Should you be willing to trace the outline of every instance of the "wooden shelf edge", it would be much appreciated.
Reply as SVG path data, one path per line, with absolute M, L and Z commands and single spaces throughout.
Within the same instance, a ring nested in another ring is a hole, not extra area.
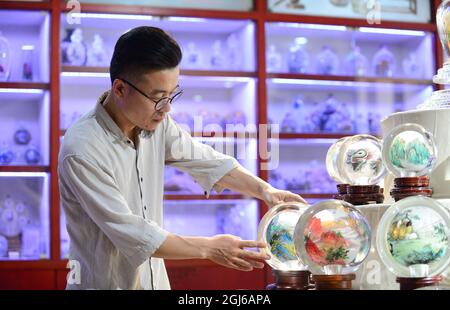
M 50 269 L 50 270 L 66 268 L 67 261 L 57 260 L 59 261 L 51 260 L 10 260 L 12 261 L 6 260 L 0 260 L 0 270 L 4 270 L 37 269 Z
M 50 11 L 51 9 L 51 3 L 49 2 L 31 2 L 22 1 L 24 2 L 12 1 L 1 1 L 0 4 L 0 9 L 17 10 L 43 10 Z
M 347 133 L 279 133 L 279 139 L 285 140 L 298 139 L 338 139 L 349 136 L 356 135 L 356 133 L 351 133 L 345 134 Z
M 242 11 L 224 10 L 181 8 L 154 7 L 139 5 L 122 5 L 118 4 L 114 5 L 94 4 L 90 3 L 83 3 L 83 12 L 88 13 L 122 14 L 137 15 L 171 16 L 189 17 L 212 18 L 235 19 L 257 19 L 258 15 L 256 11 Z M 65 2 L 61 2 L 61 9 L 63 13 L 70 11 L 70 8 L 67 8 Z
M 48 166 L 0 166 L 0 172 L 43 172 L 47 173 L 50 172 L 50 167 Z
M 363 82 L 377 84 L 381 83 L 392 84 L 400 84 L 423 85 L 433 85 L 433 81 L 425 79 L 418 79 L 396 78 L 370 77 L 342 76 L 344 75 L 326 75 L 304 74 L 282 73 L 268 73 L 267 76 L 268 79 L 279 78 L 279 79 L 302 80 L 311 80 L 347 82 Z
M 241 77 L 256 78 L 257 76 L 257 72 L 235 71 L 204 70 L 183 70 L 183 68 L 180 72 L 181 77 L 182 76 L 191 76 L 206 77 L 204 76 L 213 77 Z
M 305 15 L 299 15 L 283 13 L 277 13 L 268 11 L 265 15 L 266 22 L 290 22 L 310 24 L 336 25 L 340 26 L 357 27 L 386 28 L 409 30 L 415 30 L 431 32 L 436 32 L 437 28 L 436 24 L 432 22 L 428 23 L 420 23 L 396 21 L 384 21 L 380 24 L 369 24 L 366 19 L 336 17 Z
M 323 193 L 318 194 L 308 193 L 303 193 L 295 191 L 293 191 L 297 194 L 301 196 L 306 199 L 332 199 L 335 194 Z
M 182 69 L 180 72 L 181 76 L 208 77 L 240 77 L 257 78 L 257 72 L 235 71 L 227 71 L 205 70 L 186 70 Z M 109 67 L 79 66 L 62 65 L 61 70 L 62 73 L 66 72 L 75 73 L 73 72 L 88 73 L 109 73 Z
M 215 132 L 210 133 L 202 132 L 203 133 L 198 132 L 194 132 L 190 134 L 192 135 L 191 136 L 195 138 L 214 138 L 221 139 L 232 138 L 237 139 L 246 138 L 250 138 L 252 139 L 257 138 L 258 134 L 256 133 L 251 133 L 231 132 L 233 133 L 228 132 L 218 133 L 221 135 L 216 137 Z M 66 130 L 64 129 L 60 129 L 60 136 L 64 136 L 66 132 Z
M 46 90 L 50 89 L 50 85 L 49 83 L 31 82 L 0 82 L 0 89 L 4 88 L 17 89 L 37 89 Z

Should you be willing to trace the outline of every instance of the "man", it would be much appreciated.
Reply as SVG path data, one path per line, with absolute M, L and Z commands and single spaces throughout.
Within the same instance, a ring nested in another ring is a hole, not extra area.
M 164 165 L 168 164 L 188 173 L 200 184 L 208 195 L 213 188 L 217 191 L 227 188 L 261 199 L 271 206 L 282 201 L 304 201 L 301 197 L 286 191 L 277 190 L 240 166 L 236 160 L 194 140 L 168 116 L 172 104 L 182 92 L 179 86 L 179 65 L 182 55 L 180 47 L 173 39 L 160 29 L 151 27 L 140 27 L 131 30 L 121 36 L 116 44 L 110 67 L 111 89 L 100 97 L 95 109 L 83 117 L 67 130 L 59 158 L 59 179 L 61 203 L 67 218 L 67 228 L 71 241 L 70 258 L 79 262 L 79 282 L 68 282 L 68 289 L 170 289 L 163 259 L 208 259 L 220 265 L 244 271 L 263 267 L 265 255 L 244 249 L 265 246 L 260 242 L 246 240 L 230 235 L 219 235 L 212 237 L 187 237 L 170 233 L 162 228 L 163 176 Z

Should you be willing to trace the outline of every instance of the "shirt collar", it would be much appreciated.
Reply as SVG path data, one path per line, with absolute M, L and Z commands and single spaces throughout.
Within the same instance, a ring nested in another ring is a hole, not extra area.
M 105 100 L 111 91 L 106 91 L 98 99 L 96 108 L 95 113 L 97 119 L 101 125 L 103 127 L 117 137 L 117 139 L 126 143 L 129 141 L 128 137 L 124 134 L 108 113 L 104 107 Z M 153 135 L 154 131 L 149 131 L 141 129 L 138 134 L 139 138 L 149 138 Z

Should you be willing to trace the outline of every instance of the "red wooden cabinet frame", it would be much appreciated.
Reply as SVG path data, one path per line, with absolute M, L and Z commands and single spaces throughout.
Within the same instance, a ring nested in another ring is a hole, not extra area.
M 60 54 L 60 26 L 61 14 L 68 11 L 65 0 L 51 0 L 44 2 L 0 1 L 0 10 L 42 10 L 51 13 L 50 43 L 50 84 L 38 83 L 29 86 L 24 83 L 4 83 L 1 87 L 50 89 L 50 162 L 48 167 L 0 167 L 0 171 L 9 172 L 50 172 L 50 235 L 51 256 L 49 260 L 35 261 L 0 261 L 0 289 L 64 289 L 67 275 L 67 261 L 60 259 L 60 218 L 57 165 L 60 142 L 60 73 L 61 69 Z M 255 73 L 243 73 L 243 76 L 257 78 L 257 122 L 267 124 L 267 90 L 266 79 L 276 75 L 266 73 L 265 56 L 266 39 L 265 22 L 296 22 L 320 24 L 391 28 L 429 31 L 435 34 L 434 52 L 436 69 L 443 66 L 443 54 L 434 19 L 434 14 L 441 1 L 431 0 L 433 21 L 428 24 L 400 22 L 385 22 L 381 25 L 368 25 L 366 20 L 281 14 L 268 12 L 265 0 L 254 0 L 254 11 L 244 12 L 210 10 L 155 8 L 139 6 L 83 4 L 82 12 L 131 14 L 147 14 L 165 16 L 177 16 L 232 19 L 249 19 L 255 22 L 255 39 L 257 66 Z M 177 289 L 264 289 L 272 280 L 270 268 L 244 273 L 218 266 L 208 262 L 207 261 L 168 261 L 167 266 L 172 288 Z M 338 138 L 343 135 L 331 134 L 280 134 L 281 139 Z M 200 72 L 186 70 L 185 75 L 213 75 L 236 76 L 236 73 L 222 72 Z M 304 197 L 316 199 L 331 198 L 331 194 L 305 194 Z M 219 195 L 216 199 L 231 199 L 242 198 L 238 195 Z M 259 170 L 258 174 L 263 180 L 268 180 L 268 172 Z M 260 202 L 259 209 L 261 217 L 267 210 L 267 206 Z M 169 197 L 169 199 L 202 199 L 198 197 Z M 396 78 L 393 83 L 412 82 Z M 283 73 L 282 78 L 300 78 Z M 308 76 L 309 79 L 324 79 L 319 76 Z M 258 167 L 262 161 L 258 158 Z M 344 77 L 342 79 L 347 80 L 352 78 Z M 215 277 L 220 274 L 220 279 Z

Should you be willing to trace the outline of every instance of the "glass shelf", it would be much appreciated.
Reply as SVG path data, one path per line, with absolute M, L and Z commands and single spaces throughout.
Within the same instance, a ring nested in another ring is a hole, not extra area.
M 172 106 L 170 114 L 179 124 L 187 124 L 185 130 L 189 128 L 190 132 L 197 135 L 202 131 L 204 136 L 211 136 L 214 131 L 216 137 L 220 136 L 227 137 L 232 136 L 243 137 L 233 132 L 244 133 L 248 136 L 257 131 L 255 110 L 256 79 L 248 76 L 198 76 L 193 73 L 200 74 L 196 71 L 190 71 L 188 76 L 181 73 L 180 84 L 185 91 L 178 102 Z M 79 117 L 93 108 L 94 100 L 110 87 L 109 75 L 107 69 L 84 71 L 86 70 L 75 71 L 82 67 L 70 68 L 64 66 L 61 75 L 61 130 L 65 129 Z M 79 92 L 79 86 L 83 86 L 83 94 Z
M 190 195 L 188 196 L 172 197 L 168 200 L 164 200 L 164 228 L 173 233 L 189 236 L 212 236 L 218 234 L 233 234 L 245 239 L 256 239 L 257 235 L 257 226 L 259 221 L 258 204 L 256 200 L 244 199 L 238 195 L 211 195 L 210 199 L 206 200 L 201 196 Z M 60 223 L 61 230 L 60 234 L 61 244 L 61 259 L 67 259 L 68 257 L 70 240 L 66 228 L 64 212 L 61 212 Z
M 48 165 L 49 161 L 49 126 L 50 92 L 41 89 L 0 88 L 0 122 L 1 126 L 0 143 L 0 166 L 37 166 Z
M 256 67 L 254 39 L 255 29 L 254 23 L 249 20 L 232 20 L 197 18 L 179 17 L 174 16 L 164 17 L 144 15 L 105 14 L 93 13 L 81 13 L 76 16 L 72 13 L 72 17 L 80 17 L 80 28 L 83 38 L 84 54 L 89 55 L 95 35 L 99 35 L 103 42 L 104 66 L 109 64 L 113 49 L 119 35 L 137 26 L 154 26 L 159 27 L 172 34 L 180 45 L 185 56 L 181 64 L 181 69 L 213 70 L 224 71 L 222 70 L 254 72 Z M 99 65 L 98 61 L 94 63 L 88 56 L 80 56 L 79 61 L 75 62 L 69 60 L 65 52 L 70 43 L 70 38 L 76 28 L 68 23 L 64 14 L 61 18 L 62 55 L 63 65 Z
M 411 30 L 406 30 L 364 27 L 353 27 L 296 23 L 276 22 L 268 22 L 266 26 L 266 52 L 274 48 L 281 65 L 273 66 L 274 71 L 280 73 L 299 73 L 288 69 L 288 56 L 296 40 L 298 48 L 305 50 L 307 57 L 303 56 L 299 59 L 308 59 L 301 73 L 314 75 L 328 72 L 330 76 L 351 76 L 355 79 L 354 75 L 361 76 L 363 80 L 372 81 L 366 77 L 385 78 L 394 78 L 392 82 L 397 83 L 396 78 L 424 80 L 431 80 L 434 74 L 435 68 L 433 46 L 434 34 L 430 32 Z M 347 64 L 346 60 L 352 50 L 352 46 L 357 46 L 361 54 L 366 58 L 365 65 L 361 65 L 358 71 L 351 70 Z M 329 62 L 324 60 L 333 58 L 319 58 L 327 45 L 337 59 Z M 382 45 L 387 47 L 389 57 L 376 57 Z M 390 57 L 393 58 L 394 64 L 390 65 Z M 375 63 L 380 65 L 376 71 Z M 324 65 L 320 66 L 322 60 Z
M 251 239 L 255 240 L 257 236 L 257 228 L 259 220 L 258 213 L 258 205 L 256 200 L 196 200 L 192 201 L 165 201 L 164 206 L 164 228 L 172 232 L 183 235 L 194 236 L 212 236 L 218 234 L 232 234 L 240 237 L 243 239 Z
M 328 175 L 325 165 L 326 156 L 328 149 L 334 141 L 326 139 L 316 140 L 309 139 L 289 140 L 282 140 L 278 141 L 271 139 L 270 144 L 271 149 L 279 149 L 279 152 L 272 152 L 272 156 L 269 160 L 269 183 L 276 188 L 283 189 L 298 193 L 306 198 L 321 200 L 331 198 L 330 193 L 336 192 L 336 184 Z
M 203 143 L 210 146 L 217 151 L 236 158 L 240 164 L 252 173 L 256 174 L 257 166 L 257 143 L 256 139 L 236 139 L 232 138 L 226 139 L 204 138 L 193 138 L 199 140 Z M 174 199 L 183 199 L 180 197 L 188 197 L 191 195 L 199 196 L 205 198 L 202 188 L 186 173 L 180 171 L 173 167 L 166 166 L 165 171 L 165 182 L 164 184 L 165 194 Z M 244 198 L 241 196 L 226 189 L 219 197 L 226 199 L 233 197 Z M 218 196 L 213 194 L 211 196 Z
M 408 84 L 383 84 L 359 82 L 314 81 L 310 80 L 306 83 L 293 79 L 267 79 L 268 105 L 268 118 L 270 123 L 279 125 L 279 131 L 289 138 L 302 138 L 301 134 L 315 138 L 330 138 L 361 133 L 365 133 L 381 136 L 380 120 L 390 114 L 399 111 L 414 109 L 432 94 L 434 89 L 432 85 Z M 359 83 L 365 83 L 367 87 L 362 87 Z M 341 85 L 341 83 L 349 83 L 349 85 Z
M 331 0 L 299 1 L 267 0 L 267 7 L 269 12 L 277 13 L 325 17 L 332 17 L 358 19 L 364 20 L 368 24 L 370 19 L 373 23 L 377 21 L 377 17 L 384 21 L 395 21 L 421 23 L 429 23 L 431 19 L 430 1 L 422 0 L 402 0 L 398 1 L 386 0 L 380 0 L 376 2 L 372 2 L 364 0 Z M 380 7 L 379 13 L 375 7 L 375 3 L 379 3 Z
M 50 255 L 49 200 L 49 189 L 48 174 L 41 172 L 0 172 L 0 260 L 36 260 L 49 259 Z
M 10 74 L 7 82 L 42 82 L 47 83 L 49 80 L 49 64 L 50 46 L 49 42 L 50 38 L 49 34 L 50 24 L 50 14 L 40 11 L 4 10 L 0 10 L 0 31 L 7 41 L 9 46 L 10 62 Z M 24 76 L 24 61 L 31 64 L 31 72 L 26 70 L 26 76 Z

